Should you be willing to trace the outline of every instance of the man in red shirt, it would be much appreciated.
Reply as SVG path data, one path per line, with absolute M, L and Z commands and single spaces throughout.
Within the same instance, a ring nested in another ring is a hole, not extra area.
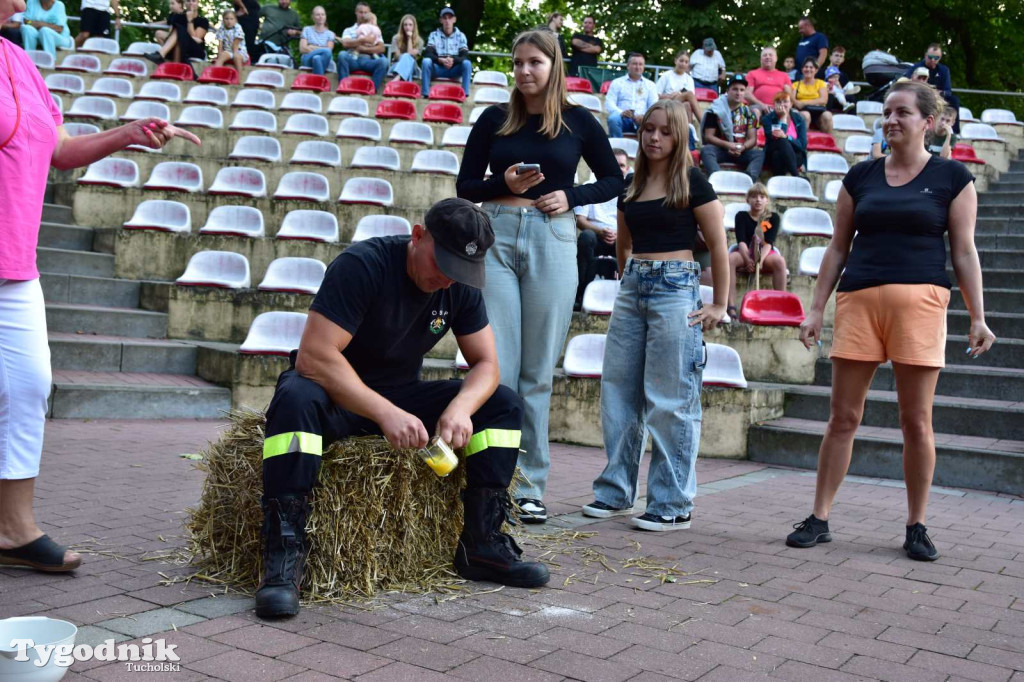
M 780 91 L 786 91 L 792 95 L 792 89 L 788 75 L 784 72 L 776 69 L 777 55 L 775 48 L 766 46 L 761 53 L 761 67 L 748 72 L 746 78 L 749 85 L 746 91 L 746 101 L 758 117 L 773 110 L 773 103 L 775 95 Z

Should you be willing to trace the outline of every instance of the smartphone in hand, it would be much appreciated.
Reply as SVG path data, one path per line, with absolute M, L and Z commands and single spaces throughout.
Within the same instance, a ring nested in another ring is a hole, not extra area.
M 517 166 L 516 170 L 516 174 L 519 175 L 532 171 L 540 172 L 540 164 L 535 164 L 522 163 Z

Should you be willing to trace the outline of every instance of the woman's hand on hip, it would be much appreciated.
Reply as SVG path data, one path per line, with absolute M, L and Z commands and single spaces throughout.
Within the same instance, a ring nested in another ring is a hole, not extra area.
M 201 140 L 191 132 L 175 126 L 164 120 L 157 118 L 146 118 L 126 124 L 124 127 L 127 132 L 129 140 L 126 145 L 140 145 L 155 149 L 161 149 L 174 138 L 180 137 L 201 147 Z
M 822 313 L 811 310 L 806 316 L 799 329 L 799 338 L 806 348 L 810 349 L 816 344 L 820 345 L 821 341 L 822 319 Z
M 517 163 L 510 166 L 504 173 L 504 178 L 506 185 L 512 193 L 518 195 L 522 194 L 531 188 L 543 182 L 544 177 L 541 172 L 532 170 L 521 174 L 516 173 L 519 164 Z
M 708 304 L 688 314 L 689 322 L 689 326 L 693 326 L 699 323 L 704 331 L 709 331 L 714 329 L 721 321 L 726 314 L 726 308 L 724 305 Z
M 539 198 L 534 202 L 534 206 L 538 209 L 547 214 L 553 214 L 564 213 L 570 209 L 566 195 L 562 189 L 557 191 L 544 195 Z
M 972 358 L 976 358 L 983 353 L 989 350 L 996 340 L 994 333 L 989 329 L 984 321 L 978 320 L 971 323 L 969 334 L 969 344 L 968 353 Z

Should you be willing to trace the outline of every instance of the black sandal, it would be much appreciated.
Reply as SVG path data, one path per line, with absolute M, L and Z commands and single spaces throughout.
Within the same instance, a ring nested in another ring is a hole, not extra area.
M 81 558 L 65 564 L 64 559 L 66 548 L 58 544 L 45 534 L 35 540 L 23 546 L 5 550 L 0 550 L 0 566 L 20 566 L 27 567 L 44 572 L 65 572 L 73 570 L 81 564 Z
M 738 312 L 736 306 L 727 306 L 727 314 L 732 322 L 739 322 L 739 317 Z

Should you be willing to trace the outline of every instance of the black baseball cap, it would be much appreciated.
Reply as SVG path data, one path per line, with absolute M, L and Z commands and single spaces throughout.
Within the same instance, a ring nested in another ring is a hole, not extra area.
M 454 16 L 455 14 L 454 10 L 450 7 L 444 7 L 440 12 L 440 17 L 443 17 L 442 18 L 447 15 L 451 15 Z
M 434 239 L 434 255 L 439 268 L 449 279 L 480 289 L 485 285 L 485 253 L 494 243 L 494 236 L 489 217 L 482 209 L 467 200 L 456 198 L 448 198 L 435 203 L 426 214 L 424 221 L 425 227 Z

